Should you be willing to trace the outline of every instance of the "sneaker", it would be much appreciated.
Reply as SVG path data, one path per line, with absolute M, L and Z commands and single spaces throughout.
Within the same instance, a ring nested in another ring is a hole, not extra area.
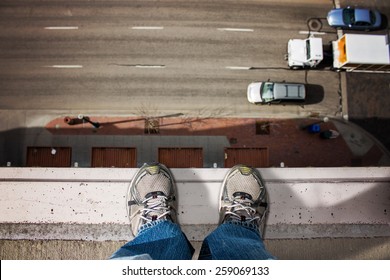
M 176 223 L 175 198 L 175 189 L 176 189 L 172 174 L 166 166 L 162 164 L 157 163 L 155 164 L 144 164 L 135 175 L 129 187 L 127 195 L 127 208 L 131 225 L 131 231 L 134 237 L 137 235 L 141 227 L 156 220 L 170 220 Z
M 260 174 L 256 169 L 241 165 L 235 165 L 226 175 L 221 188 L 220 205 L 220 224 L 228 221 L 231 222 L 236 222 L 259 230 L 262 237 L 263 235 L 266 215 L 268 208 L 268 204 L 266 188 Z

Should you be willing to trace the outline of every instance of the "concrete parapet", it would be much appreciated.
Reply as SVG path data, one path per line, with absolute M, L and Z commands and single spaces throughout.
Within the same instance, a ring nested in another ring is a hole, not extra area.
M 126 209 L 126 194 L 127 188 L 137 169 L 93 168 L 1 168 L 0 195 L 0 239 L 58 239 L 62 240 L 117 241 L 130 239 Z M 266 183 L 269 194 L 270 210 L 268 217 L 265 239 L 280 239 L 336 237 L 390 237 L 390 167 L 375 167 L 373 168 L 271 168 L 259 169 Z M 215 169 L 172 169 L 178 188 L 178 205 L 179 222 L 190 240 L 199 241 L 218 224 L 218 201 L 219 189 L 227 169 Z

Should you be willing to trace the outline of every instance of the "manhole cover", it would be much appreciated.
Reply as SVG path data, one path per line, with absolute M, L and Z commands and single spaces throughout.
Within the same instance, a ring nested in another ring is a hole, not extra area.
M 322 23 L 320 19 L 309 19 L 308 22 L 308 26 L 310 31 L 317 31 L 321 30 L 322 26 Z

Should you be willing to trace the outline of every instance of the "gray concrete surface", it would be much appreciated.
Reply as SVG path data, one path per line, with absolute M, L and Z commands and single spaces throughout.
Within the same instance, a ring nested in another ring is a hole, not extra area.
M 126 192 L 130 178 L 134 176 L 136 169 L 86 169 L 2 168 L 1 196 L 0 255 L 1 259 L 105 259 L 114 251 L 129 239 L 128 220 L 124 205 Z M 264 237 L 269 250 L 281 259 L 389 259 L 389 219 L 388 212 L 389 168 L 332 168 L 313 169 L 267 168 L 260 170 L 267 185 L 270 202 L 270 209 Z M 202 240 L 218 224 L 218 192 L 226 170 L 205 168 L 206 169 L 172 169 L 180 198 L 178 209 L 182 230 L 198 249 Z

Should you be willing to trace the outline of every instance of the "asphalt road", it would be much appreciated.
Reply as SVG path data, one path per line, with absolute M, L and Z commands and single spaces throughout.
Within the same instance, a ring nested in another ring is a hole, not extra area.
M 324 17 L 332 5 L 331 1 L 286 0 L 276 1 L 177 1 L 173 0 L 153 1 L 15 1 L 7 0 L 0 2 L 0 110 L 45 110 L 100 111 L 140 115 L 166 113 L 184 113 L 200 116 L 216 116 L 294 117 L 315 114 L 334 116 L 340 114 L 339 74 L 326 70 L 296 71 L 288 70 L 284 56 L 288 39 L 307 37 L 299 31 L 307 31 L 306 20 L 312 17 Z M 249 82 L 269 79 L 276 81 L 300 82 L 309 84 L 308 101 L 305 106 L 257 106 L 247 103 L 246 89 Z M 337 38 L 334 30 L 324 27 L 326 34 L 322 36 L 326 42 Z

